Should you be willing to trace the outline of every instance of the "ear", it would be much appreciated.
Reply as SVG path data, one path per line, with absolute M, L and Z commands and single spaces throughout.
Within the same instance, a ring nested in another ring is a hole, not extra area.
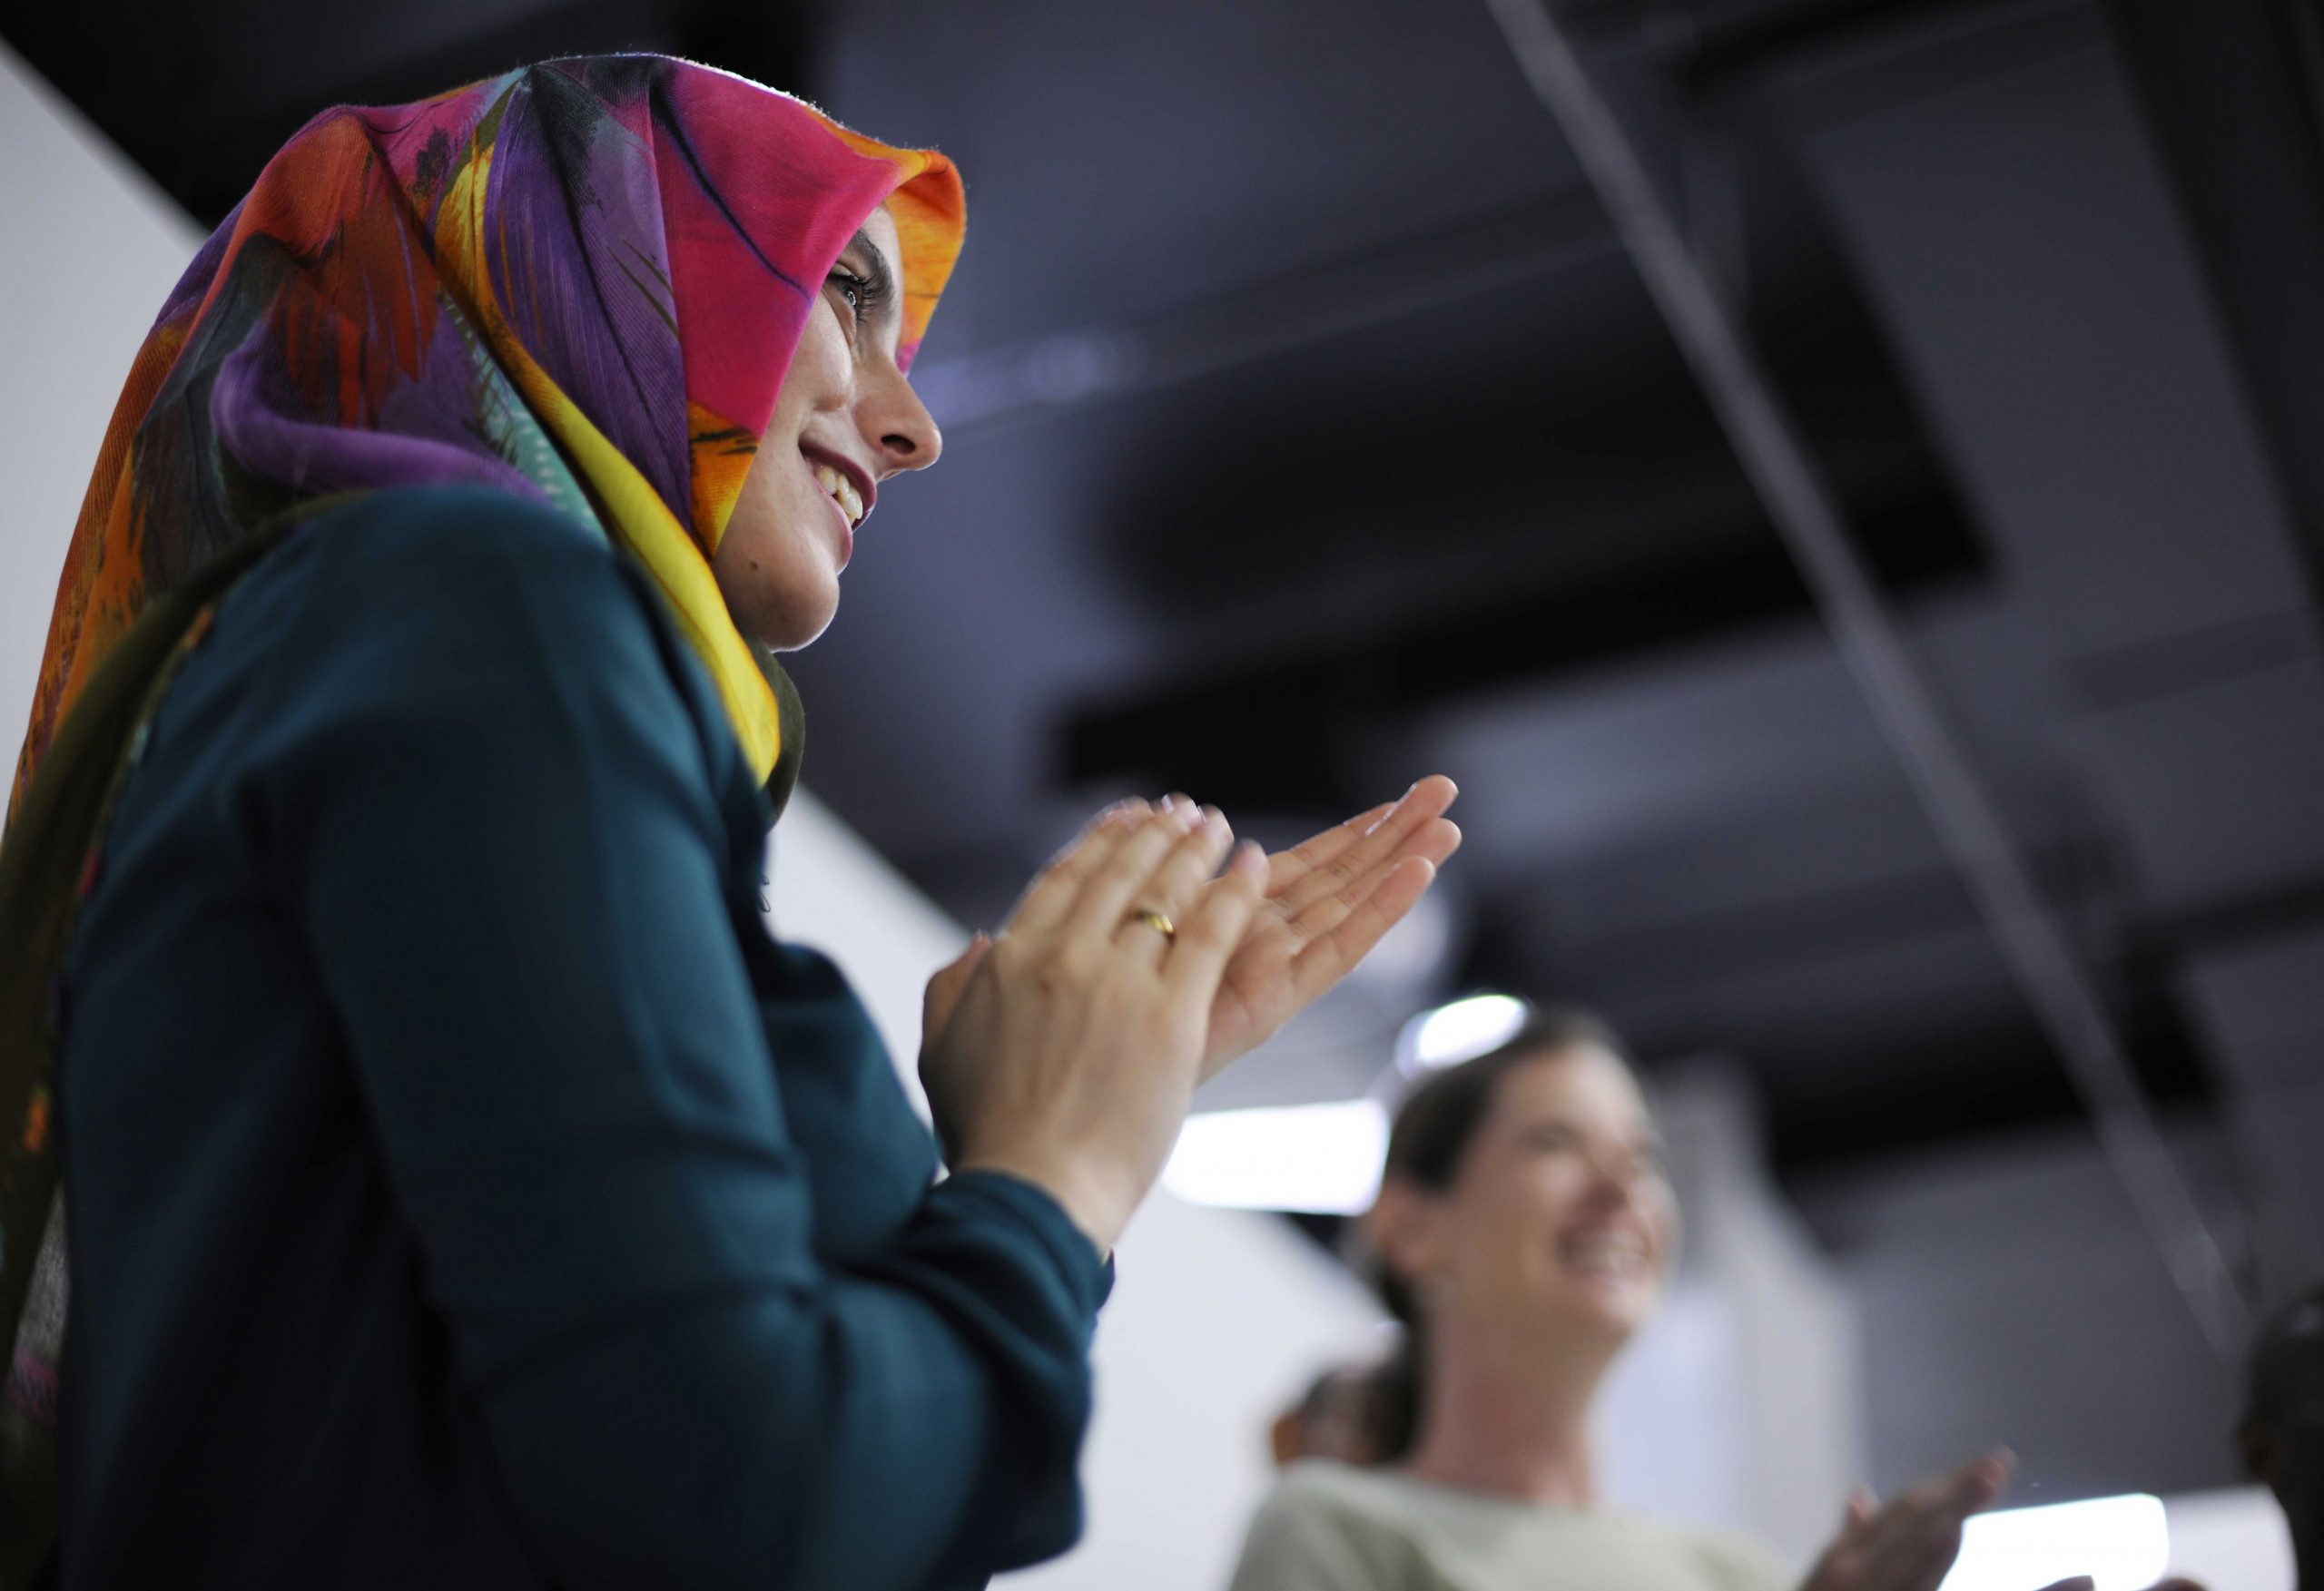
M 1385 1269 L 1417 1294 L 1420 1281 L 1442 1264 L 1444 1221 L 1443 1195 L 1408 1176 L 1393 1171 L 1385 1176 L 1373 1209 L 1364 1217 L 1363 1232 Z

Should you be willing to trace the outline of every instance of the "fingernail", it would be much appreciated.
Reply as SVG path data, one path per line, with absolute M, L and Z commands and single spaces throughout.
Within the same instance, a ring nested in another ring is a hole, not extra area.
M 1202 809 L 1203 828 L 1214 840 L 1223 840 L 1232 832 L 1222 810 L 1215 806 L 1206 806 Z
M 1205 822 L 1205 810 L 1189 800 L 1176 805 L 1170 811 L 1171 819 L 1181 830 L 1190 832 Z
M 1246 840 L 1236 850 L 1231 864 L 1234 869 L 1255 880 L 1264 880 L 1266 871 L 1266 863 L 1264 850 L 1254 841 Z

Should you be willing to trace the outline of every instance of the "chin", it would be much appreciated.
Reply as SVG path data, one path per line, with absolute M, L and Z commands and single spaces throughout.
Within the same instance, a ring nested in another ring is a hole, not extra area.
M 753 643 L 773 652 L 797 651 L 814 642 L 826 631 L 835 616 L 839 601 L 835 581 L 827 590 L 810 596 L 795 591 L 750 594 L 725 593 L 729 608 L 740 630 Z
M 1626 1289 L 1619 1293 L 1590 1289 L 1561 1290 L 1561 1295 L 1548 1303 L 1549 1311 L 1571 1327 L 1580 1327 L 1594 1334 L 1620 1340 L 1630 1337 L 1650 1321 L 1660 1301 L 1659 1293 L 1642 1295 Z
M 771 651 L 784 653 L 802 650 L 817 640 L 825 633 L 835 617 L 837 608 L 835 604 L 812 616 L 803 618 L 783 629 L 779 638 L 764 640 L 762 643 Z

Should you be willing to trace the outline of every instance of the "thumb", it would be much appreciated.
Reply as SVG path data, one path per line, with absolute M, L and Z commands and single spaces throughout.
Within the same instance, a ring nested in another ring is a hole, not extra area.
M 923 1000 L 922 1049 L 928 1048 L 949 1024 L 960 997 L 975 970 L 993 943 L 989 935 L 980 929 L 958 958 L 935 973 L 926 986 Z

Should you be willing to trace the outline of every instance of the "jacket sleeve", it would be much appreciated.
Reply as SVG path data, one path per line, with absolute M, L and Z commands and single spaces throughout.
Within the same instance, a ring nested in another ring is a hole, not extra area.
M 732 849 L 715 791 L 734 751 L 644 586 L 567 521 L 503 499 L 439 494 L 429 515 L 350 509 L 327 529 L 285 656 L 280 729 L 252 796 L 269 879 L 300 927 L 340 1018 L 398 1198 L 451 1340 L 458 1388 L 485 1433 L 512 1510 L 561 1582 L 578 1587 L 907 1587 L 959 1583 L 1064 1549 L 1080 1526 L 1074 1465 L 1088 1408 L 1088 1337 L 1109 1273 L 1047 1194 L 1001 1175 L 960 1175 L 927 1192 L 892 1241 L 838 1270 L 815 1254 L 808 1155 L 789 1133 L 750 978 L 726 905 Z M 863 1021 L 851 999 L 814 1021 Z

